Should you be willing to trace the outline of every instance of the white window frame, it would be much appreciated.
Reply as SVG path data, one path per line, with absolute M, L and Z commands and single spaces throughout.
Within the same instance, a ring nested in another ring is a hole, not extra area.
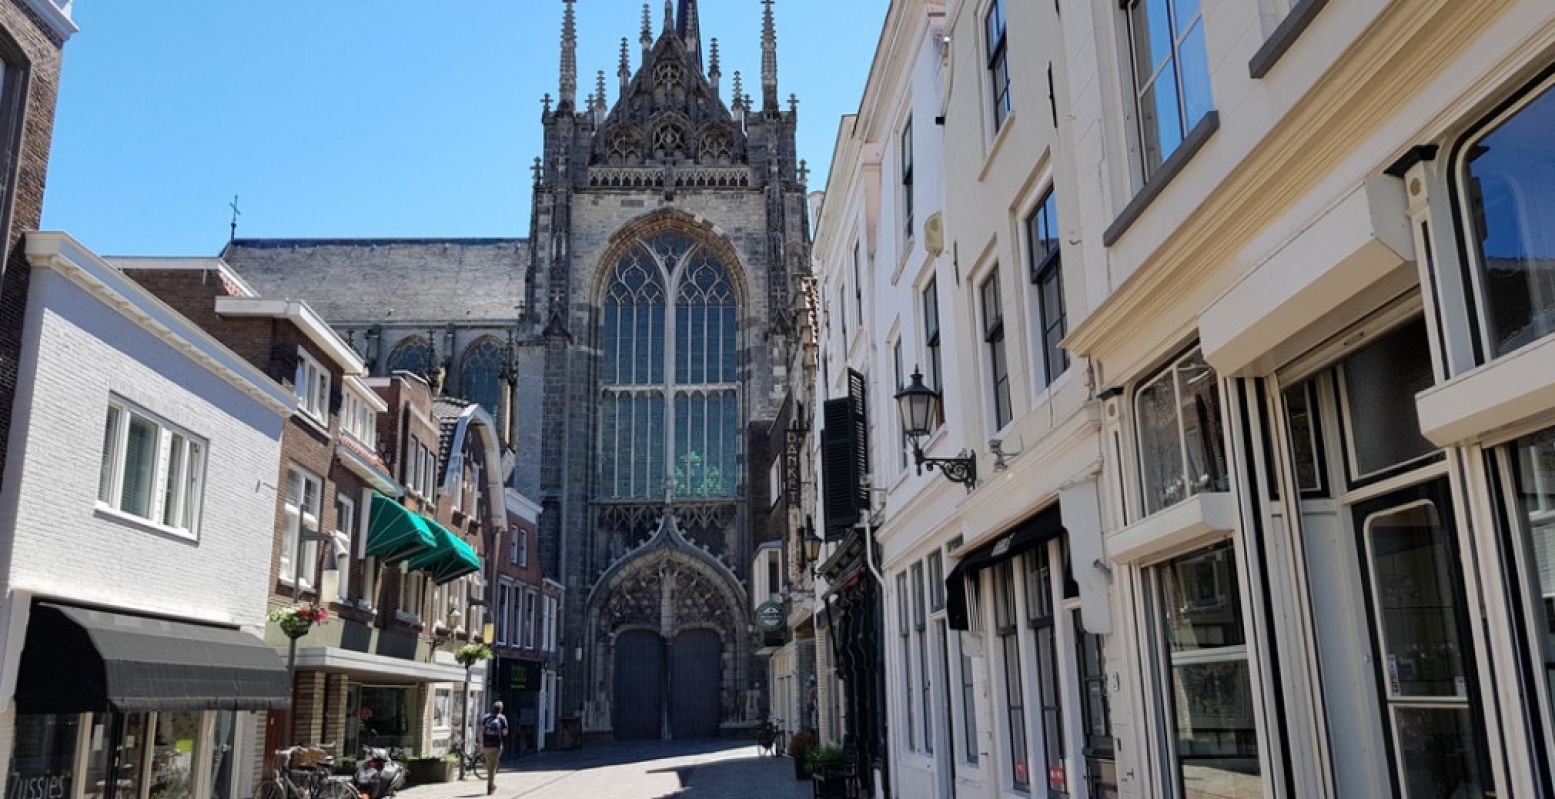
M 300 590 L 313 590 L 318 582 L 318 542 L 301 542 L 302 530 L 321 531 L 321 519 L 324 484 L 323 479 L 294 464 L 287 466 L 287 485 L 283 487 L 283 525 L 280 582 L 296 587 Z M 303 503 L 307 501 L 307 491 L 310 485 L 314 488 L 314 504 L 310 509 L 301 504 L 293 505 L 290 500 L 290 488 L 294 480 L 299 481 L 299 495 Z
M 347 541 L 354 541 L 357 525 L 356 503 L 349 495 L 336 489 L 336 532 L 345 536 Z M 336 567 L 338 574 L 338 600 L 341 604 L 350 602 L 350 579 L 352 547 L 348 546 L 345 554 L 341 555 L 336 549 Z M 342 515 L 349 515 L 349 521 L 342 521 Z M 343 514 L 343 510 L 349 512 Z
M 369 449 L 376 449 L 376 413 L 356 390 L 348 390 L 344 392 L 341 417 L 341 429 Z
M 418 571 L 414 572 L 408 570 L 403 561 L 400 565 L 401 577 L 397 617 L 403 621 L 417 623 L 421 621 L 421 613 L 424 607 L 426 598 L 425 593 L 424 574 Z M 414 596 L 407 602 L 407 590 L 414 590 Z M 412 609 L 406 610 L 407 604 Z
M 528 551 L 528 529 L 518 526 L 517 531 L 518 549 L 517 565 L 523 568 L 527 568 L 529 564 Z
M 499 580 L 496 611 L 498 615 L 495 622 L 495 643 L 500 646 L 510 643 L 510 635 L 511 605 L 514 592 L 514 583 L 509 579 L 503 578 Z
M 362 565 L 363 579 L 361 589 L 362 598 L 356 602 L 359 607 L 369 609 L 375 607 L 378 588 L 380 584 L 377 571 L 378 566 L 377 558 L 366 556 L 367 540 L 369 529 L 367 513 L 358 514 L 355 542 L 355 556 Z M 359 506 L 363 508 L 371 508 L 372 488 L 363 487 Z
M 519 561 L 519 551 L 520 547 L 519 536 L 519 528 L 516 524 L 509 527 L 509 564 L 516 565 Z
M 523 611 L 525 627 L 525 640 L 524 647 L 528 649 L 535 649 L 536 640 L 535 635 L 535 618 L 538 592 L 533 589 L 525 590 Z
M 104 416 L 104 451 L 100 460 L 99 487 L 96 504 L 100 510 L 185 537 L 198 539 L 206 467 L 209 449 L 208 440 L 170 423 L 159 416 L 116 396 L 110 396 Z M 149 517 L 124 508 L 123 496 L 128 438 L 132 417 L 152 426 L 152 456 L 148 503 Z
M 318 359 L 314 357 L 300 346 L 298 352 L 298 362 L 294 380 L 294 387 L 299 410 L 327 427 L 329 423 L 329 400 L 331 388 L 331 374 Z

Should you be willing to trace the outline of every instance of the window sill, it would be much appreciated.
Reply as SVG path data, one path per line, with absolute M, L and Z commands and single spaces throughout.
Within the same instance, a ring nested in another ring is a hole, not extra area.
M 1251 59 L 1249 63 L 1249 72 L 1252 79 L 1261 79 L 1267 74 L 1301 35 L 1326 5 L 1329 0 L 1301 0 L 1285 17 Z
M 421 620 L 418 615 L 404 612 L 400 610 L 395 610 L 395 617 L 398 621 L 418 627 L 421 627 Z
M 1427 439 L 1442 447 L 1483 438 L 1489 433 L 1522 425 L 1555 407 L 1555 335 L 1546 337 L 1425 391 L 1416 397 L 1421 430 Z
M 1012 110 L 1006 117 L 1002 125 L 993 137 L 983 164 L 978 175 L 978 183 L 986 181 L 994 164 L 1006 141 L 1013 135 L 1012 131 L 1016 126 L 1018 113 Z
M 293 414 L 293 418 L 297 420 L 312 431 L 326 438 L 330 436 L 327 421 L 321 420 L 312 414 L 300 408 Z
M 1103 244 L 1107 247 L 1114 245 L 1139 218 L 1205 144 L 1218 128 L 1218 111 L 1211 110 L 1201 119 L 1128 204 L 1103 234 Z
M 1187 551 L 1236 530 L 1240 521 L 1235 494 L 1228 492 L 1209 492 L 1199 494 L 1153 514 L 1107 536 L 1105 541 L 1107 554 L 1112 562 L 1122 564 L 1161 560 L 1167 557 Z
M 197 531 L 172 527 L 155 522 L 118 509 L 98 501 L 94 509 L 96 514 L 116 522 L 135 527 L 154 533 L 193 543 L 198 543 L 199 539 Z

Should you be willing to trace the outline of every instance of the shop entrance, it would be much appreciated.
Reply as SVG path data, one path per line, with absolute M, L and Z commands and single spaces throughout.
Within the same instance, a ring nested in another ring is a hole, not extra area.
M 719 730 L 720 701 L 719 692 L 722 681 L 721 639 L 714 630 L 700 629 L 682 632 L 674 638 L 671 657 L 670 721 L 672 736 L 677 739 L 717 738 Z
M 654 740 L 662 737 L 662 674 L 663 646 L 661 637 L 652 631 L 632 630 L 623 633 L 615 640 L 614 689 L 612 726 L 616 740 Z

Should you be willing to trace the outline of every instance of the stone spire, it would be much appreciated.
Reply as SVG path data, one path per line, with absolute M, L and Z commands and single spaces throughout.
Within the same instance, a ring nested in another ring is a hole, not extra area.
M 691 55 L 695 58 L 699 68 L 704 64 L 702 58 L 699 11 L 697 0 L 679 0 L 679 8 L 677 18 L 677 31 Z
M 720 67 L 718 39 L 715 36 L 710 43 L 710 65 L 708 69 L 707 75 L 712 88 L 715 94 L 719 91 L 721 74 Z
M 627 91 L 631 73 L 629 59 L 629 41 L 627 37 L 622 37 L 620 47 L 620 57 L 618 71 L 618 75 L 620 83 L 620 94 L 624 97 Z
M 651 24 L 651 8 L 649 2 L 644 2 L 642 8 L 642 17 L 640 37 L 640 43 L 645 62 L 653 43 Z
M 560 70 L 560 81 L 558 107 L 569 109 L 574 106 L 577 87 L 576 30 L 574 4 L 575 0 L 564 0 L 564 14 L 561 41 Z
M 606 72 L 598 69 L 596 82 L 595 103 L 593 109 L 596 125 L 603 123 L 608 110 L 606 86 Z
M 674 8 L 673 0 L 665 0 L 664 5 L 664 13 L 663 32 L 667 32 L 675 29 Z
M 764 7 L 762 41 L 762 73 L 761 78 L 765 110 L 775 110 L 778 105 L 778 87 L 776 37 L 774 16 L 772 4 L 774 0 L 763 0 Z
M 743 121 L 745 112 L 742 95 L 742 78 L 740 70 L 736 70 L 733 74 L 733 93 L 731 101 L 731 108 L 733 115 L 737 122 Z

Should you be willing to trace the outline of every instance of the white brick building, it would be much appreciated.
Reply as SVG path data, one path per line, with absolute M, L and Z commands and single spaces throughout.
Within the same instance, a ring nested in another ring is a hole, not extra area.
M 28 715 L 28 703 L 61 704 L 51 688 L 28 682 L 41 664 L 29 664 L 28 648 L 77 634 L 62 628 L 78 621 L 93 643 L 81 643 L 60 667 L 78 679 L 72 664 L 91 663 L 105 645 L 92 624 L 119 629 L 126 639 L 154 631 L 160 642 L 212 633 L 226 647 L 241 649 L 248 640 L 257 664 L 280 668 L 279 698 L 285 698 L 284 666 L 262 643 L 281 430 L 295 403 L 290 394 L 64 233 L 31 233 L 26 249 L 33 267 L 9 460 L 0 500 L 4 636 L 0 688 L 5 704 L 0 743 L 8 763 L 14 754 L 22 777 L 37 778 L 74 751 L 88 769 L 62 772 L 74 797 L 99 791 L 90 784 L 106 748 L 147 740 L 142 762 L 120 764 L 141 777 L 117 793 L 120 799 L 180 784 L 212 796 L 247 796 L 252 784 L 246 760 L 221 753 L 255 745 L 253 705 L 263 697 L 218 695 L 195 698 L 136 693 L 126 673 L 109 666 L 105 686 L 83 679 L 71 686 L 83 703 L 107 702 L 89 711 Z M 172 679 L 195 692 L 199 676 L 184 672 Z M 177 649 L 149 647 L 172 662 L 181 657 Z M 38 629 L 43 616 L 61 627 Z

